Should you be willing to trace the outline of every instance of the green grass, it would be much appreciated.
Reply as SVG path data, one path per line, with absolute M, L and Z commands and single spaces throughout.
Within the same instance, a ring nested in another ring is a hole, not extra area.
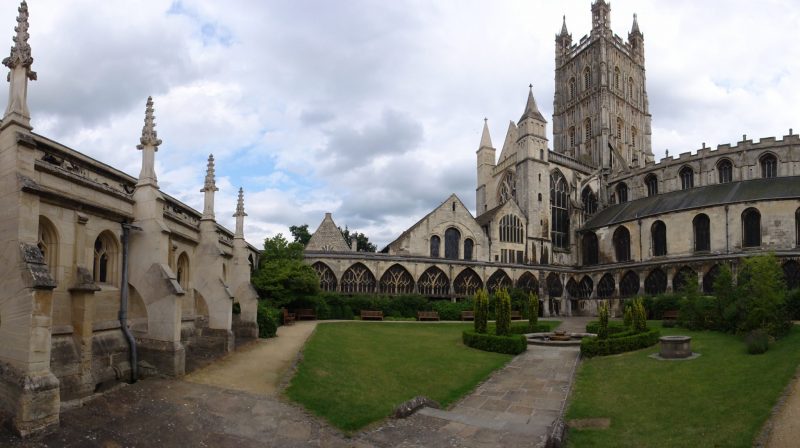
M 388 416 L 397 405 L 417 395 L 424 395 L 446 406 L 455 401 L 471 390 L 492 372 L 507 363 L 513 356 L 486 352 L 465 347 L 460 340 L 463 329 L 472 328 L 472 324 L 339 323 L 318 324 L 315 333 L 304 348 L 303 359 L 286 392 L 289 397 L 344 431 L 350 432 Z
M 566 419 L 607 417 L 611 419 L 610 429 L 570 430 L 568 437 L 569 447 L 652 447 L 699 446 L 750 447 L 780 394 L 792 377 L 800 361 L 800 328 L 795 326 L 790 335 L 771 345 L 767 353 L 760 355 L 748 355 L 743 341 L 736 336 L 713 332 L 699 332 L 676 328 L 664 328 L 661 335 L 680 334 L 692 336 L 692 349 L 703 356 L 689 361 L 658 361 L 647 356 L 658 351 L 658 346 L 615 356 L 593 358 L 583 361 L 578 373 L 575 388 Z M 660 326 L 659 322 L 648 322 L 649 326 Z

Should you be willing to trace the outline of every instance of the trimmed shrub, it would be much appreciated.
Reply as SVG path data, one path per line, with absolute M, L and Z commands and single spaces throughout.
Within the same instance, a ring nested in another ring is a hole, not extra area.
M 602 356 L 627 352 L 649 347 L 657 343 L 661 332 L 657 329 L 652 329 L 643 333 L 636 333 L 626 332 L 620 333 L 606 339 L 590 337 L 583 338 L 581 342 L 581 355 L 587 357 Z
M 610 321 L 608 324 L 608 331 L 609 337 L 621 333 L 626 332 L 631 329 L 627 327 L 621 322 L 617 321 Z M 589 333 L 598 334 L 600 325 L 598 321 L 590 321 L 586 326 L 586 332 Z
M 527 339 L 522 335 L 501 336 L 489 334 L 476 333 L 475 331 L 467 330 L 462 333 L 462 340 L 465 346 L 485 351 L 516 355 L 523 352 L 527 349 Z
M 468 300 L 457 302 L 452 302 L 448 300 L 437 300 L 430 303 L 432 311 L 437 311 L 441 320 L 461 320 L 461 311 L 473 310 L 473 305 L 472 300 Z
M 762 354 L 769 350 L 769 337 L 767 333 L 760 329 L 752 331 L 744 338 L 748 354 Z
M 527 322 L 513 322 L 510 328 L 510 334 L 523 334 L 541 332 L 548 332 L 552 330 L 551 322 L 541 322 L 536 325 L 532 330 Z M 496 334 L 496 327 L 493 322 L 487 325 L 487 333 L 492 334 Z
M 626 327 L 631 327 L 633 324 L 633 315 L 632 306 L 628 304 L 626 304 L 624 308 L 623 322 Z
M 274 308 L 269 307 L 266 301 L 259 301 L 257 309 L 257 321 L 259 329 L 259 338 L 268 338 L 275 337 L 281 316 L 280 311 Z
M 675 294 L 663 294 L 657 296 L 644 298 L 643 302 L 650 318 L 656 320 L 662 319 L 664 311 L 676 310 L 680 310 L 680 297 Z
M 606 303 L 601 303 L 599 311 L 599 325 L 597 329 L 597 339 L 606 339 L 609 335 L 608 330 L 608 326 L 609 312 L 608 307 Z
M 710 296 L 705 296 L 697 295 L 692 297 L 688 297 L 682 301 L 678 317 L 678 324 L 684 327 L 692 330 L 715 329 L 720 329 L 719 315 L 718 312 L 719 308 L 717 298 Z
M 511 314 L 511 300 L 507 291 L 502 287 L 496 294 L 496 334 L 499 336 L 505 336 L 510 334 Z
M 646 311 L 641 298 L 638 298 L 633 301 L 632 306 L 633 330 L 638 333 L 645 332 L 647 329 L 647 316 Z
M 794 289 L 787 293 L 785 305 L 787 310 L 788 318 L 794 320 L 800 320 L 800 289 Z
M 527 305 L 528 312 L 529 328 L 532 333 L 534 328 L 537 328 L 538 322 L 538 314 L 539 300 L 537 294 L 531 291 L 528 296 L 528 307 Z
M 488 302 L 489 298 L 485 289 L 480 289 L 475 293 L 474 300 L 474 328 L 475 332 L 484 334 L 487 333 L 488 309 Z

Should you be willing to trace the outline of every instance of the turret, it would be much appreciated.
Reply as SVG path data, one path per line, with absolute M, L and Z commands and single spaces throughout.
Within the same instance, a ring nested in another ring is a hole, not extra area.
M 518 142 L 523 158 L 533 158 L 544 161 L 547 161 L 547 147 L 546 126 L 547 122 L 539 110 L 532 92 L 532 85 L 529 85 L 529 93 L 524 111 L 518 122 L 519 136 Z
M 640 31 L 636 14 L 633 14 L 633 21 L 632 28 L 628 36 L 628 41 L 631 47 L 633 55 L 637 62 L 644 66 L 644 50 L 643 35 Z
M 560 33 L 556 35 L 555 39 L 556 43 L 555 48 L 556 53 L 555 57 L 556 59 L 556 67 L 560 66 L 564 61 L 564 57 L 569 50 L 572 44 L 572 38 L 571 34 L 569 34 L 566 23 L 565 16 L 563 16 L 562 27 Z
M 476 210 L 478 216 L 487 210 L 486 191 L 486 185 L 490 182 L 492 175 L 492 171 L 496 164 L 496 150 L 493 146 L 491 140 L 488 127 L 488 119 L 484 119 L 484 125 L 482 135 L 477 152 L 477 178 L 476 201 Z
M 18 9 L 17 25 L 15 28 L 16 34 L 13 38 L 14 45 L 11 47 L 10 56 L 3 59 L 2 63 L 11 70 L 8 75 L 9 87 L 8 105 L 3 118 L 3 127 L 14 121 L 28 129 L 32 129 L 30 125 L 30 114 L 27 103 L 27 80 L 37 80 L 37 73 L 31 70 L 31 66 L 34 60 L 31 54 L 31 48 L 28 42 L 29 35 L 28 30 L 28 9 L 26 1 L 22 1 Z
M 605 34 L 606 32 L 610 32 L 610 4 L 603 0 L 597 0 L 591 5 L 592 17 L 592 34 Z

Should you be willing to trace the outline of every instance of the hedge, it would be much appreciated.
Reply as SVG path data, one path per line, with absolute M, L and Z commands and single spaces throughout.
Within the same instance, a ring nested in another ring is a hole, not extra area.
M 257 308 L 257 321 L 259 329 L 259 338 L 270 338 L 276 336 L 277 329 L 280 324 L 281 315 L 281 311 L 270 307 L 266 301 L 259 300 Z
M 581 355 L 587 357 L 602 356 L 627 352 L 649 347 L 657 343 L 661 332 L 657 329 L 651 329 L 642 333 L 621 332 L 607 339 L 600 339 L 596 337 L 586 337 L 581 340 Z
M 523 335 L 499 336 L 492 334 L 483 334 L 477 333 L 471 330 L 467 330 L 462 333 L 462 341 L 466 346 L 485 351 L 516 355 L 523 352 L 527 349 L 527 340 Z
M 608 324 L 608 330 L 609 336 L 629 331 L 629 328 L 624 325 L 624 323 L 620 322 L 610 321 Z M 586 326 L 586 333 L 598 334 L 599 328 L 599 321 L 590 321 Z

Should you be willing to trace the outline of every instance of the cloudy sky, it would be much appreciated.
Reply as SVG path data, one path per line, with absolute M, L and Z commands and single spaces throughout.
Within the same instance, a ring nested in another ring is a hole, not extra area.
M 164 141 L 156 158 L 161 189 L 201 210 L 202 185 L 208 153 L 216 155 L 218 180 L 217 217 L 230 228 L 238 186 L 246 191 L 246 236 L 254 244 L 295 224 L 308 223 L 314 230 L 328 210 L 339 225 L 366 233 L 380 248 L 454 192 L 473 210 L 475 199 L 475 156 L 484 117 L 488 117 L 494 145 L 501 146 L 509 121 L 520 117 L 530 83 L 544 116 L 551 122 L 554 72 L 554 40 L 564 14 L 575 42 L 590 31 L 590 1 L 364 0 L 271 0 L 267 1 L 163 0 L 29 0 L 31 44 L 39 79 L 28 88 L 33 130 L 137 176 L 141 154 L 137 149 L 146 97 L 154 96 L 159 136 Z M 788 134 L 789 127 L 800 133 L 800 12 L 796 0 L 656 1 L 612 1 L 612 29 L 626 38 L 636 11 L 644 34 L 650 110 L 653 116 L 653 149 L 657 158 L 710 145 Z M 12 37 L 17 5 L 11 0 L 0 2 L 0 36 Z

